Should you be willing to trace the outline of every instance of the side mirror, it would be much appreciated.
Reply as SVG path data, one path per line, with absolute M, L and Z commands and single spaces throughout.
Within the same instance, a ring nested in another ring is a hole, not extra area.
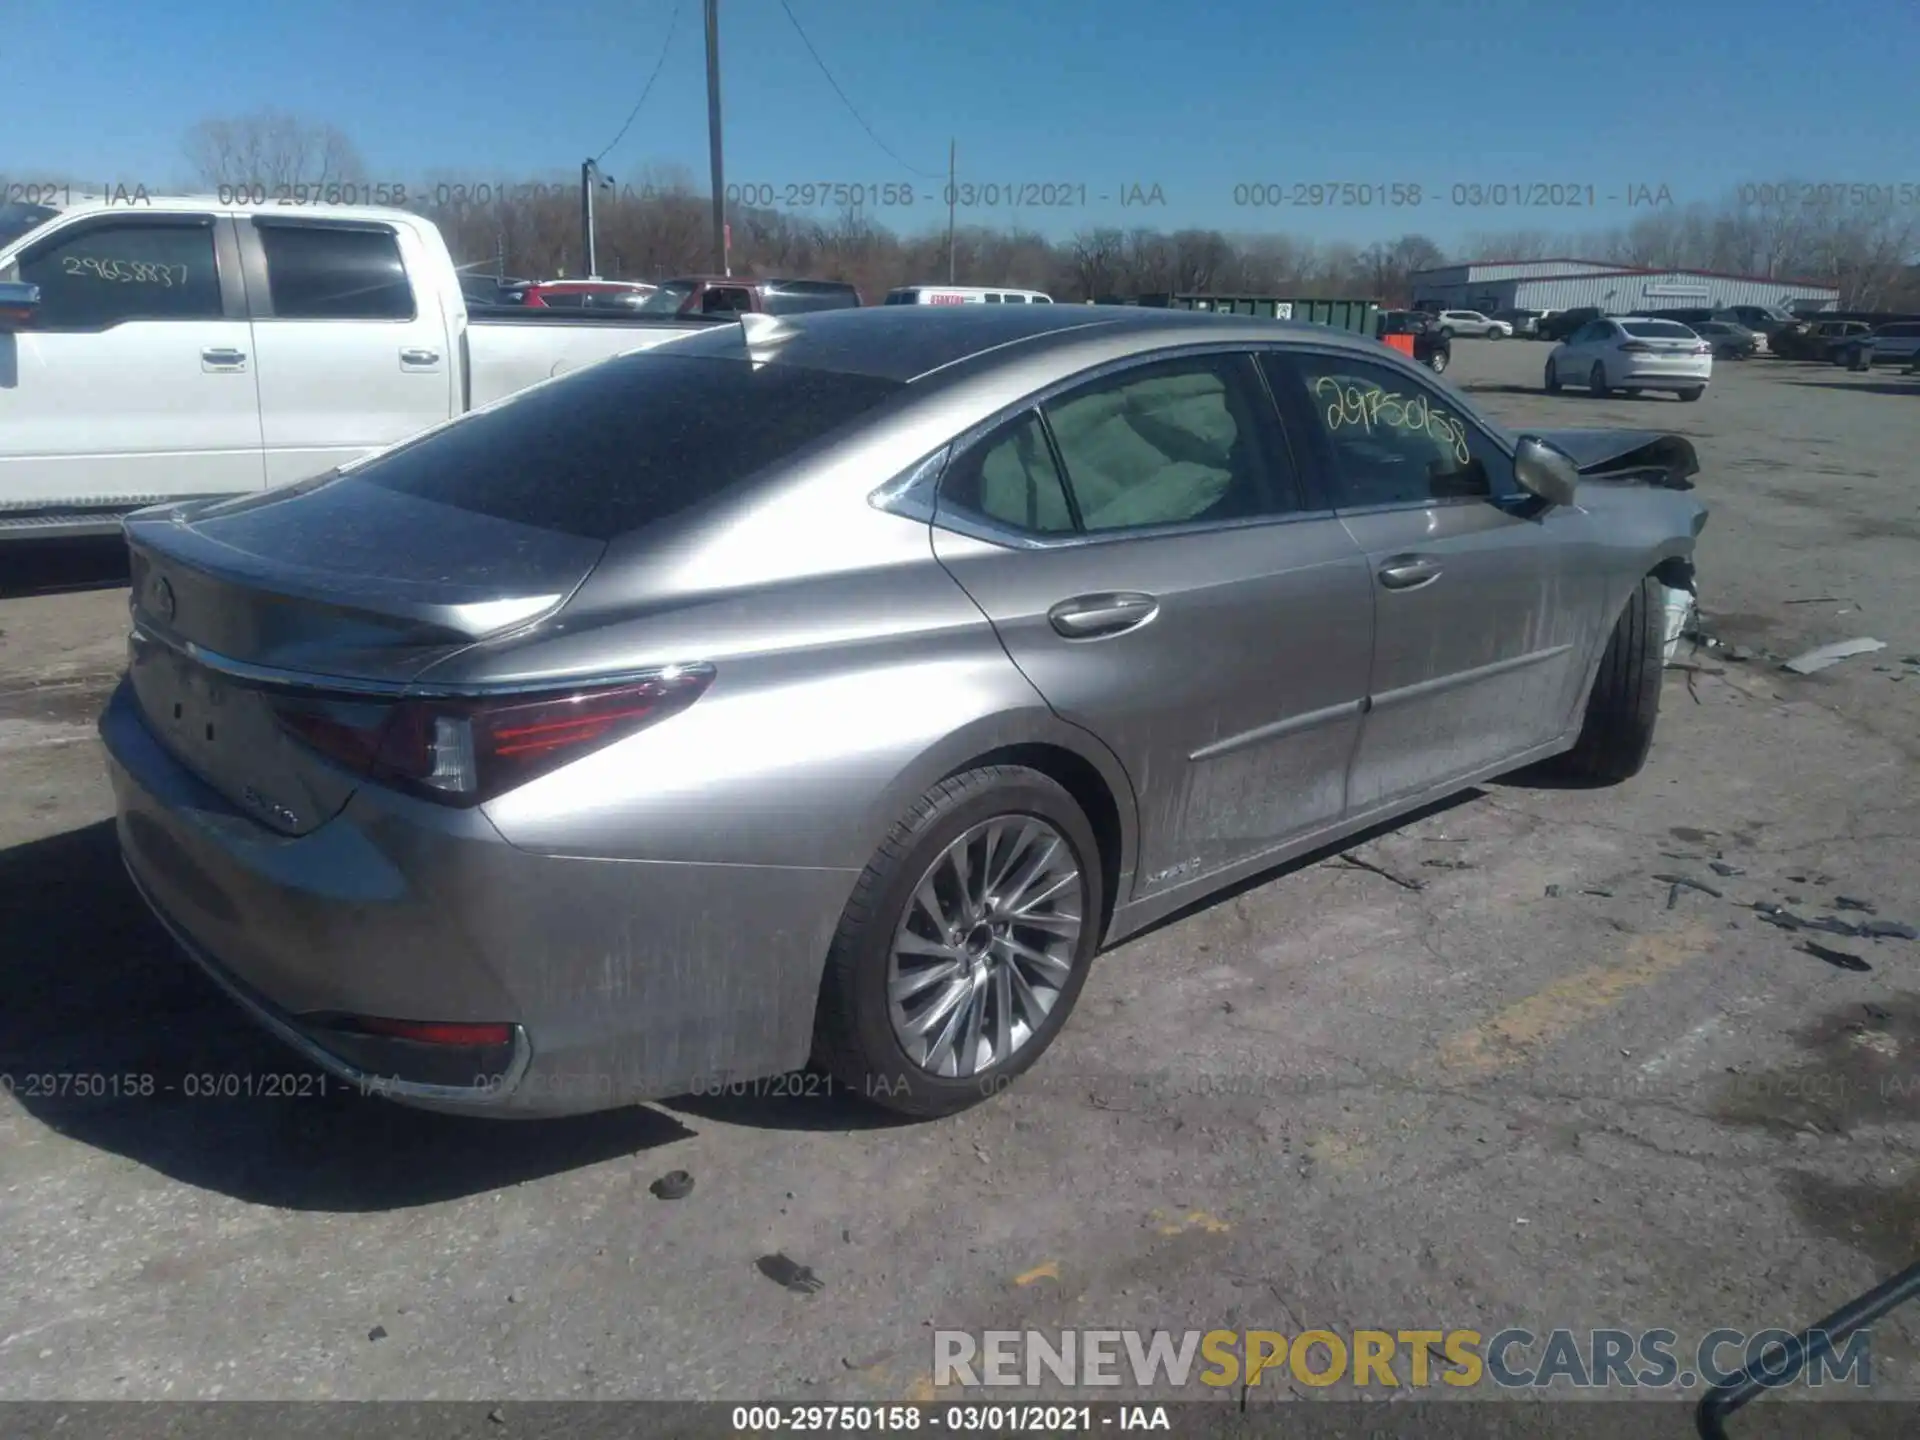
M 1579 477 L 1578 467 L 1568 454 L 1533 436 L 1522 436 L 1515 453 L 1515 479 L 1527 492 L 1552 504 L 1565 506 L 1573 504 Z
M 40 286 L 16 282 L 0 282 L 0 333 L 35 328 L 39 320 Z

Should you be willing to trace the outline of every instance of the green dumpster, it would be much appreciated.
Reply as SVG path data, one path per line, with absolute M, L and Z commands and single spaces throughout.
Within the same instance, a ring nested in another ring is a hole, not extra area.
M 1378 304 L 1372 300 L 1292 297 L 1263 295 L 1189 294 L 1143 294 L 1117 303 L 1123 303 L 1314 323 L 1369 336 L 1373 335 Z

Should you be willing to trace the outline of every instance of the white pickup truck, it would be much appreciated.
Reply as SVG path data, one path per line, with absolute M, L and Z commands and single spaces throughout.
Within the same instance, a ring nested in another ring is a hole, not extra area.
M 711 321 L 546 309 L 469 311 L 448 247 L 433 223 L 406 211 L 357 207 L 233 206 L 201 198 L 144 198 L 140 204 L 89 202 L 58 210 L 14 206 L 0 216 L 0 540 L 116 531 L 125 511 L 189 497 L 243 493 L 307 478 L 568 370 L 696 331 Z

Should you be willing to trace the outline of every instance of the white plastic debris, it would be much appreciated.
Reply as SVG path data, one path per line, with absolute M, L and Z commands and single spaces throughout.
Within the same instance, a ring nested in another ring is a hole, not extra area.
M 1863 637 L 1849 640 L 1833 642 L 1805 652 L 1784 662 L 1784 669 L 1800 674 L 1811 674 L 1829 667 L 1839 661 L 1856 655 L 1875 652 L 1886 648 L 1886 642 L 1876 639 Z
M 1675 661 L 1682 635 L 1691 628 L 1696 604 L 1695 598 L 1689 591 L 1661 586 L 1664 602 L 1664 645 L 1663 664 L 1672 665 Z

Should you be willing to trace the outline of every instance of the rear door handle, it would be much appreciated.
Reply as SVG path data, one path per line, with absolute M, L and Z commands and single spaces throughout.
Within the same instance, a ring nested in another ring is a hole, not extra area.
M 247 359 L 245 352 L 230 348 L 208 348 L 201 351 L 203 370 L 208 372 L 243 370 Z
M 1396 556 L 1384 563 L 1377 573 L 1382 587 L 1398 590 L 1419 588 L 1439 578 L 1442 572 L 1440 566 L 1432 560 L 1417 556 Z
M 400 359 L 404 367 L 430 367 L 438 364 L 441 355 L 436 351 L 420 348 L 409 348 L 400 351 Z
M 1067 638 L 1097 638 L 1121 633 L 1146 623 L 1157 613 L 1158 603 L 1154 597 L 1136 592 L 1115 592 L 1074 597 L 1054 605 L 1048 612 L 1049 621 L 1057 632 Z

